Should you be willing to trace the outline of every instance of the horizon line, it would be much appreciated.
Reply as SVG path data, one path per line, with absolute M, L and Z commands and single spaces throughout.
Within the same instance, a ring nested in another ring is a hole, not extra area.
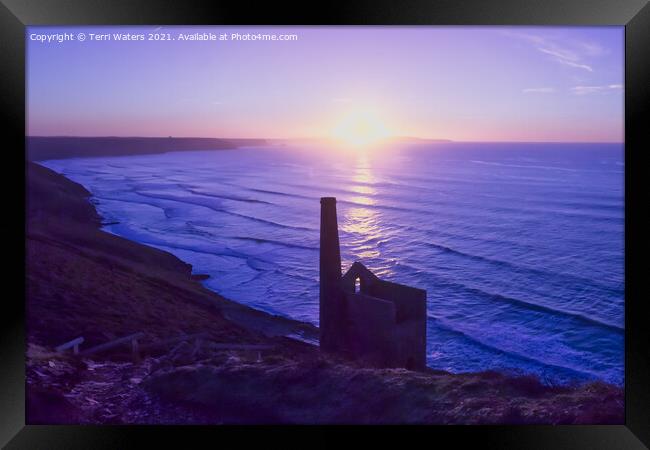
M 291 138 L 281 137 L 239 137 L 175 136 L 171 135 L 161 136 L 143 136 L 131 135 L 127 136 L 117 135 L 95 135 L 91 136 L 79 135 L 25 135 L 25 138 L 85 138 L 92 139 L 107 138 L 130 139 L 210 139 L 233 140 L 280 140 L 289 141 L 312 140 L 336 140 L 329 137 L 295 137 Z M 626 141 L 582 141 L 560 140 L 545 141 L 527 140 L 456 140 L 445 138 L 417 137 L 416 136 L 394 136 L 386 138 L 386 140 L 404 140 L 409 139 L 427 141 L 438 141 L 435 143 L 513 143 L 566 144 L 620 144 L 624 145 Z

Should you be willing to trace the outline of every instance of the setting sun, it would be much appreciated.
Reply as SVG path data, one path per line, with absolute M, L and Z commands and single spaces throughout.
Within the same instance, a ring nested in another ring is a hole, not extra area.
M 366 147 L 370 145 L 375 144 L 389 136 L 389 131 L 382 121 L 374 113 L 363 111 L 359 111 L 348 114 L 333 130 L 332 137 L 336 140 L 347 146 L 354 147 Z

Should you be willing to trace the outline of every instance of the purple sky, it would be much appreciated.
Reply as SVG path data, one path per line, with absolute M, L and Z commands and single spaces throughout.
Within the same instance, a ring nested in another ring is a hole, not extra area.
M 210 31 L 214 33 L 266 33 L 299 35 L 297 41 L 216 41 L 205 42 L 163 41 L 75 41 L 42 43 L 31 39 L 32 34 L 129 32 L 149 34 L 158 27 L 28 27 L 27 34 L 28 135 L 257 137 L 278 138 L 324 137 L 347 115 L 356 111 L 370 111 L 395 135 L 474 141 L 556 141 L 623 142 L 624 28 L 616 27 L 161 27 L 156 32 L 177 34 Z

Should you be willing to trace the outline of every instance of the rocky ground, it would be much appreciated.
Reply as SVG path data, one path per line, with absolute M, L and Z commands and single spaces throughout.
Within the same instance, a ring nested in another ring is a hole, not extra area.
M 324 357 L 306 348 L 292 353 L 281 347 L 263 352 L 261 360 L 252 352 L 212 350 L 209 342 L 203 342 L 197 352 L 195 343 L 188 341 L 158 355 L 150 355 L 137 362 L 130 361 L 126 355 L 105 359 L 80 358 L 50 352 L 41 347 L 32 346 L 28 355 L 27 384 L 31 393 L 28 408 L 32 423 L 147 424 L 277 424 L 282 423 L 305 424 L 400 424 L 568 424 L 619 423 L 624 404 L 619 389 L 602 382 L 570 387 L 547 387 L 532 377 L 512 377 L 495 372 L 455 375 L 440 371 L 420 373 L 399 369 L 378 369 L 358 367 L 351 363 Z

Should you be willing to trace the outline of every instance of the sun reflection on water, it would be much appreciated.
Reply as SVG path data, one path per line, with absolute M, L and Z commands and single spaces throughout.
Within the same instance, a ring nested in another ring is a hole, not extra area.
M 357 159 L 353 175 L 346 189 L 359 194 L 348 199 L 354 205 L 346 209 L 343 219 L 342 230 L 350 235 L 348 239 L 355 260 L 366 260 L 380 256 L 378 245 L 382 238 L 382 233 L 379 221 L 379 215 L 375 208 L 370 208 L 376 204 L 374 196 L 377 192 L 372 185 L 376 182 L 376 178 L 373 174 L 367 156 L 360 154 Z

